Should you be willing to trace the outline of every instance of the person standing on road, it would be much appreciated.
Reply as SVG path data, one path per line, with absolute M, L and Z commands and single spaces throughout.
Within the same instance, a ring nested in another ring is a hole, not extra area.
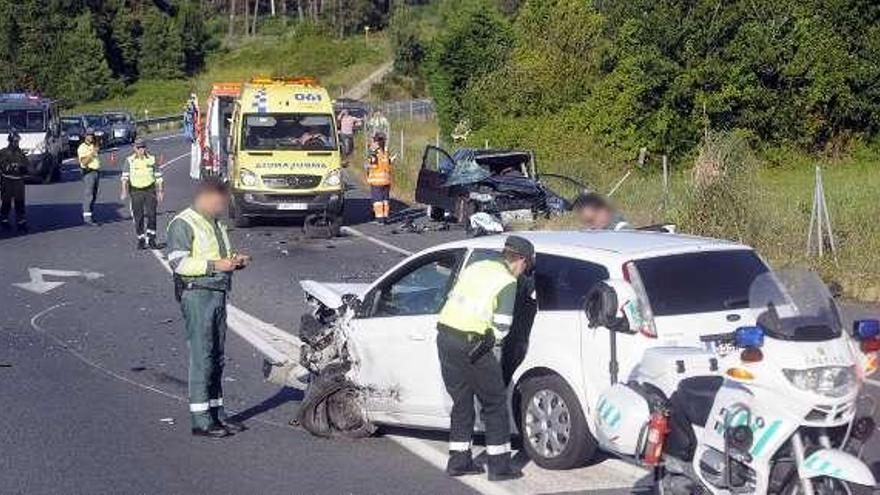
M 245 429 L 244 425 L 227 419 L 223 403 L 222 383 L 223 377 L 227 294 L 231 288 L 232 272 L 248 265 L 251 257 L 235 253 L 228 238 L 226 227 L 218 219 L 225 209 L 229 199 L 228 186 L 218 178 L 211 177 L 203 180 L 197 187 L 193 206 L 179 213 L 168 225 L 166 253 L 168 262 L 174 273 L 175 295 L 180 304 L 186 327 L 186 334 L 189 350 L 189 372 L 188 376 L 190 409 L 193 435 L 214 438 L 222 438 Z
M 354 127 L 363 121 L 350 113 L 346 110 L 342 110 L 339 117 L 340 139 L 343 145 L 343 151 L 345 158 L 352 154 L 354 147 Z
M 506 239 L 501 260 L 479 260 L 462 271 L 439 315 L 437 342 L 442 377 L 447 391 L 453 401 L 449 441 L 449 456 L 446 471 L 450 476 L 458 476 L 483 473 L 483 469 L 474 463 L 470 449 L 475 419 L 474 396 L 480 399 L 481 413 L 486 426 L 486 451 L 488 455 L 488 480 L 499 481 L 519 478 L 523 473 L 511 464 L 510 441 L 510 425 L 507 406 L 507 394 L 501 365 L 495 352 L 496 344 L 501 342 L 512 325 L 517 291 L 517 278 L 527 272 L 534 263 L 534 248 L 530 241 L 521 237 L 511 236 Z
M 162 201 L 164 196 L 162 172 L 154 156 L 148 154 L 145 143 L 139 138 L 134 144 L 134 153 L 128 157 L 121 175 L 122 187 L 121 200 L 131 197 L 130 206 L 137 236 L 137 249 L 160 249 L 157 240 L 157 204 Z
M 374 136 L 366 167 L 367 181 L 370 187 L 374 217 L 377 222 L 386 222 L 390 214 L 390 192 L 392 180 L 392 164 L 393 158 L 389 153 L 386 147 L 386 140 L 385 135 L 380 133 Z
M 606 199 L 599 194 L 590 192 L 580 194 L 575 200 L 573 205 L 573 209 L 579 221 L 585 229 L 592 230 L 614 230 L 614 231 L 631 229 L 630 225 L 623 216 L 610 205 Z
M 101 165 L 99 155 L 99 147 L 96 141 L 94 129 L 89 128 L 86 133 L 83 143 L 79 146 L 77 151 L 78 161 L 81 169 L 84 192 L 82 207 L 83 213 L 83 219 L 85 224 L 94 226 L 98 224 L 93 219 L 93 209 L 98 195 L 100 179 L 100 171 Z
M 8 135 L 8 146 L 0 151 L 0 190 L 2 190 L 2 206 L 0 206 L 0 226 L 5 230 L 10 228 L 9 217 L 11 209 L 14 205 L 17 230 L 22 233 L 27 231 L 27 224 L 25 208 L 25 191 L 26 187 L 24 179 L 27 172 L 28 158 L 19 146 L 20 136 L 17 131 L 11 130 Z

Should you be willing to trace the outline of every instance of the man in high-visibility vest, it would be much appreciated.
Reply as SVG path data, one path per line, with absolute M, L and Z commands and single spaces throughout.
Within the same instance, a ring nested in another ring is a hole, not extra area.
M 470 450 L 475 418 L 474 397 L 480 398 L 481 414 L 486 426 L 485 436 L 488 459 L 488 477 L 491 482 L 518 478 L 522 476 L 521 471 L 512 465 L 510 453 L 510 425 L 507 406 L 507 396 L 501 365 L 495 351 L 496 345 L 505 337 L 513 321 L 517 289 L 517 278 L 527 272 L 534 264 L 534 248 L 530 241 L 521 237 L 511 236 L 506 239 L 501 258 L 478 261 L 468 266 L 462 271 L 439 316 L 437 342 L 441 371 L 445 387 L 453 402 L 450 420 L 449 457 L 446 470 L 449 475 L 456 476 L 482 473 L 483 469 L 475 464 Z
M 231 287 L 232 272 L 248 265 L 250 257 L 235 253 L 230 243 L 226 228 L 218 219 L 225 209 L 229 199 L 228 186 L 216 177 L 203 180 L 198 186 L 193 206 L 179 213 L 168 226 L 166 253 L 168 262 L 174 273 L 175 295 L 180 304 L 186 325 L 186 334 L 189 350 L 189 372 L 188 376 L 190 409 L 193 435 L 221 439 L 245 427 L 228 419 L 224 409 L 222 388 L 226 326 L 226 310 L 227 294 Z
M 101 164 L 99 156 L 99 147 L 95 137 L 94 129 L 88 128 L 83 143 L 79 146 L 77 151 L 78 161 L 80 166 L 84 188 L 84 193 L 82 207 L 82 212 L 84 223 L 93 226 L 98 224 L 93 220 L 93 210 L 98 194 L 100 179 L 100 172 Z
M 122 188 L 121 199 L 131 198 L 130 207 L 135 227 L 137 238 L 137 249 L 160 249 L 157 240 L 157 204 L 164 199 L 163 181 L 162 172 L 154 157 L 147 152 L 146 146 L 142 139 L 137 139 L 134 145 L 135 152 L 127 158 L 121 174 Z
M 373 211 L 374 217 L 377 222 L 385 222 L 390 214 L 390 192 L 392 180 L 392 164 L 393 158 L 389 153 L 386 147 L 386 138 L 384 134 L 378 133 L 374 137 L 367 163 L 367 181 L 370 186 Z

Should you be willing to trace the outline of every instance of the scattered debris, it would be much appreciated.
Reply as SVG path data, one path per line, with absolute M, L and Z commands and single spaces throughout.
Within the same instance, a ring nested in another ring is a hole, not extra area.
M 169 418 L 171 417 L 167 418 L 162 418 L 159 420 L 162 424 L 163 423 L 170 425 L 174 425 L 176 423 L 175 422 L 174 418 Z
M 0 363 L 0 368 L 9 368 L 13 367 L 13 365 L 9 363 Z
M 158 322 L 161 324 L 170 324 L 174 322 L 174 319 L 172 318 L 167 318 L 160 321 Z

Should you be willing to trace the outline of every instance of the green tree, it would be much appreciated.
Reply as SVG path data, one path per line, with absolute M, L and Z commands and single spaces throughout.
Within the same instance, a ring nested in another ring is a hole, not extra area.
M 143 34 L 141 38 L 141 45 L 139 71 L 141 77 L 151 79 L 170 79 L 184 77 L 186 66 L 186 57 L 182 40 L 174 19 L 151 7 L 143 17 Z
M 73 20 L 71 28 L 65 31 L 61 38 L 60 55 L 68 62 L 64 71 L 55 75 L 58 81 L 53 92 L 55 96 L 67 102 L 80 102 L 97 101 L 108 97 L 113 93 L 117 86 L 104 54 L 104 47 L 95 30 L 88 14 L 82 14 Z
M 199 3 L 192 0 L 184 0 L 181 4 L 176 15 L 179 34 L 184 56 L 184 71 L 191 76 L 203 67 L 205 56 L 205 47 L 209 38 L 204 21 L 204 14 L 201 10 Z
M 463 104 L 462 98 L 470 83 L 499 68 L 507 59 L 514 39 L 508 22 L 494 5 L 480 0 L 457 3 L 447 17 L 447 30 L 438 36 L 428 58 L 428 77 L 430 88 L 439 112 L 441 128 L 447 133 L 451 132 L 459 120 L 473 117 Z

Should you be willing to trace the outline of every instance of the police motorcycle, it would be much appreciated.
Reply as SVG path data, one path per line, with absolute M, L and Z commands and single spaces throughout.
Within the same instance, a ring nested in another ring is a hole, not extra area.
M 862 449 L 877 426 L 872 418 L 875 406 L 869 395 L 860 396 L 864 377 L 877 369 L 877 352 L 880 347 L 880 321 L 856 320 L 850 332 L 843 332 L 839 310 L 825 284 L 812 272 L 769 272 L 756 278 L 750 289 L 748 314 L 755 317 L 755 325 L 739 327 L 734 333 L 700 337 L 702 346 L 649 348 L 626 382 L 617 381 L 616 332 L 630 332 L 629 322 L 638 317 L 638 299 L 629 283 L 611 280 L 600 284 L 588 295 L 586 310 L 591 327 L 603 326 L 611 330 L 611 386 L 600 396 L 593 413 L 597 439 L 602 449 L 653 468 L 660 494 L 755 494 L 810 495 L 851 494 L 850 484 L 876 486 L 875 477 L 860 456 Z

